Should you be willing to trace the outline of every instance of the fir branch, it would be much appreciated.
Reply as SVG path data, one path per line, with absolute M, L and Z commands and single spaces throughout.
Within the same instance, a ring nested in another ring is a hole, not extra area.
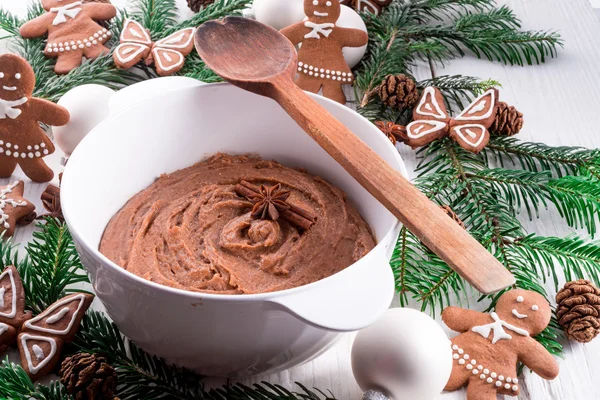
M 145 28 L 149 30 L 153 40 L 161 39 L 166 36 L 164 32 L 174 26 L 176 22 L 178 11 L 175 0 L 136 0 L 134 4 L 135 11 L 131 15 L 142 24 Z
M 540 143 L 521 142 L 516 138 L 499 136 L 491 138 L 490 142 L 483 151 L 487 158 L 488 162 L 495 162 L 504 167 L 516 167 L 533 172 L 550 171 L 556 176 L 560 177 L 566 174 L 587 174 L 600 180 L 600 149 L 590 150 L 578 147 L 571 147 L 565 146 L 553 147 Z
M 45 223 L 39 223 L 35 226 L 41 231 L 34 231 L 32 240 L 26 247 L 28 257 L 16 265 L 23 282 L 26 295 L 26 306 L 38 314 L 68 293 L 78 292 L 82 291 L 70 287 L 71 285 L 89 282 L 88 277 L 84 271 L 66 225 L 53 218 L 47 218 Z
M 197 27 L 210 20 L 222 18 L 229 16 L 241 15 L 242 10 L 250 3 L 250 0 L 215 0 L 214 2 L 201 9 L 200 11 L 190 18 L 182 22 L 180 22 L 171 27 L 164 32 L 164 36 L 175 32 L 178 30 L 190 27 Z
M 0 366 L 0 398 L 10 400 L 21 400 L 25 399 L 34 400 L 72 400 L 71 396 L 67 394 L 63 386 L 57 382 L 51 382 L 48 386 L 34 385 L 25 371 L 18 365 L 11 363 L 5 358 Z
M 442 76 L 438 76 L 432 79 L 423 80 L 418 83 L 419 88 L 423 88 L 433 86 L 437 87 L 443 94 L 449 110 L 456 111 L 461 111 L 476 97 L 480 95 L 487 90 L 494 87 L 501 87 L 501 84 L 497 81 L 490 79 L 482 81 L 474 77 L 459 75 L 448 76 L 447 74 Z

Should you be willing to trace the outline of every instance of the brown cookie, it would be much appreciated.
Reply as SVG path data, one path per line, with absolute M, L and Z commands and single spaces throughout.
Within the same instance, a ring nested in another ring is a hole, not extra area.
M 302 89 L 317 94 L 322 87 L 324 96 L 343 104 L 347 101 L 342 89 L 342 84 L 351 84 L 354 80 L 353 75 L 343 56 L 342 47 L 361 47 L 368 43 L 368 34 L 361 30 L 335 26 L 342 10 L 338 0 L 304 0 L 304 10 L 308 19 L 285 28 L 281 31 L 294 45 L 303 44 L 298 51 L 298 76 L 295 83 Z
M 392 0 L 340 0 L 340 3 L 347 6 L 353 7 L 359 12 L 368 12 L 372 13 L 376 15 L 380 15 L 383 9 L 392 3 Z
M 54 175 L 52 170 L 45 164 L 43 157 L 54 152 L 54 146 L 51 140 L 39 126 L 40 122 L 53 126 L 61 126 L 69 122 L 69 112 L 64 108 L 46 100 L 32 97 L 35 84 L 35 76 L 32 68 L 25 59 L 15 54 L 0 55 L 0 178 L 10 177 L 18 164 L 26 175 L 34 182 L 46 182 L 51 180 Z
M 24 181 L 16 181 L 15 183 L 0 187 L 0 233 L 4 232 L 4 237 L 11 237 L 14 233 L 15 228 L 17 221 L 29 215 L 35 210 L 35 206 L 33 204 L 23 197 L 24 187 Z
M 57 301 L 40 314 L 24 323 L 18 338 L 18 344 L 21 357 L 22 366 L 34 381 L 52 371 L 59 361 L 63 344 L 70 342 L 79 330 L 81 321 L 93 300 L 94 296 L 90 294 L 76 293 L 67 296 Z
M 107 54 L 110 50 L 103 45 L 110 39 L 111 32 L 97 23 L 98 20 L 108 20 L 116 16 L 116 8 L 109 3 L 84 3 L 79 0 L 42 0 L 42 6 L 48 12 L 24 24 L 20 29 L 21 35 L 26 38 L 33 38 L 48 35 L 47 43 L 44 53 L 47 57 L 57 58 L 55 69 L 56 74 L 65 74 L 81 65 L 83 58 L 94 59 L 103 54 Z
M 551 307 L 542 295 L 534 292 L 519 289 L 509 291 L 502 295 L 498 301 L 495 312 L 488 314 L 455 307 L 447 307 L 442 314 L 442 319 L 450 329 L 461 332 L 458 336 L 452 339 L 454 361 L 451 376 L 445 389 L 452 392 L 467 385 L 467 400 L 495 400 L 497 394 L 516 396 L 519 392 L 519 381 L 517 377 L 517 366 L 520 362 L 545 379 L 553 379 L 559 374 L 559 368 L 553 356 L 533 338 L 547 327 L 551 318 Z
M 0 275 L 0 352 L 4 352 L 7 348 L 13 344 L 17 336 L 18 331 L 24 322 L 32 317 L 31 312 L 25 312 L 25 294 L 21 279 L 17 270 L 14 266 L 7 266 Z

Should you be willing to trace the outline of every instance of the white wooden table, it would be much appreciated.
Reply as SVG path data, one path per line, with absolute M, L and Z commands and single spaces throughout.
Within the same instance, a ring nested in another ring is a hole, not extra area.
M 502 83 L 501 98 L 524 113 L 526 124 L 520 136 L 522 140 L 543 142 L 552 145 L 579 145 L 591 148 L 600 147 L 600 41 L 600 23 L 588 0 L 501 0 L 511 7 L 522 20 L 524 29 L 558 29 L 566 43 L 558 58 L 544 65 L 532 67 L 510 67 L 469 58 L 452 61 L 444 71 L 436 70 L 437 74 L 462 74 L 496 79 Z M 543 400 L 554 399 L 569 400 L 600 399 L 598 384 L 600 377 L 600 339 L 587 345 L 565 342 L 565 360 L 560 360 L 561 374 L 555 381 L 547 382 L 525 371 L 520 399 Z M 263 380 L 292 388 L 295 381 L 323 389 L 330 389 L 339 399 L 348 400 L 360 399 L 361 393 L 353 378 L 350 366 L 350 349 L 354 335 L 348 334 L 330 350 L 314 361 L 275 375 L 261 376 L 242 381 L 247 384 Z M 542 213 L 542 219 L 525 223 L 527 230 L 544 235 L 564 236 L 570 232 L 556 212 Z M 35 202 L 39 213 L 42 211 L 40 196 L 46 185 L 32 184 L 19 170 L 10 180 L 24 179 L 26 183 L 26 197 Z M 0 0 L 0 7 L 23 15 L 28 0 Z M 399 149 L 410 171 L 415 165 L 414 152 L 403 146 Z M 26 243 L 31 237 L 32 227 L 18 229 L 14 239 L 18 243 Z M 56 153 L 46 159 L 56 172 L 60 171 L 60 149 Z M 440 399 L 447 400 L 465 398 L 464 392 L 443 393 Z M 416 75 L 421 79 L 430 78 L 428 68 L 419 68 Z M 185 0 L 178 0 L 183 17 L 192 14 L 185 6 Z M 116 6 L 126 6 L 130 0 L 112 0 Z M 209 379 L 210 386 L 226 383 L 218 379 Z M 9 180 L 0 180 L 0 185 L 5 185 Z M 7 51 L 1 45 L 0 51 Z M 549 293 L 555 292 L 549 286 Z

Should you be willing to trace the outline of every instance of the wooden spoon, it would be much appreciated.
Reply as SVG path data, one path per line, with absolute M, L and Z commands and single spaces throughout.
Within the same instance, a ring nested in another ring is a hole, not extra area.
M 303 91 L 294 84 L 293 77 L 296 73 L 297 55 L 295 48 L 287 38 L 274 29 L 253 20 L 236 17 L 228 17 L 222 20 L 206 22 L 198 28 L 195 37 L 196 49 L 208 67 L 230 83 L 248 91 L 274 99 L 303 129 L 363 186 L 427 246 L 463 277 L 482 293 L 493 293 L 514 284 L 515 280 L 511 273 L 482 246 L 452 219 L 333 116 Z

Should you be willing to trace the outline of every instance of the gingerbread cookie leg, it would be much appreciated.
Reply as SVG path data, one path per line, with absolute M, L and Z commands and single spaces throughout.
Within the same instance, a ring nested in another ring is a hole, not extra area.
M 497 392 L 495 387 L 472 378 L 467 388 L 467 400 L 497 400 Z
M 318 93 L 323 82 L 319 79 L 302 74 L 300 74 L 296 82 L 297 86 L 306 91 L 314 93 Z
M 343 92 L 341 84 L 336 83 L 332 81 L 323 83 L 323 96 L 331 99 L 342 104 L 346 104 L 346 98 Z
M 7 178 L 11 176 L 15 169 L 17 164 L 17 161 L 13 158 L 5 156 L 0 156 L 0 178 Z
M 467 370 L 464 366 L 460 365 L 457 363 L 453 363 L 451 377 L 446 385 L 445 390 L 448 391 L 455 391 L 465 386 L 468 382 L 471 376 L 471 372 Z
M 82 61 L 83 51 L 78 50 L 76 51 L 71 51 L 62 53 L 58 56 L 57 61 L 55 67 L 55 72 L 58 74 L 67 74 L 67 73 L 81 65 Z
M 19 161 L 19 165 L 20 165 L 23 171 L 32 181 L 41 183 L 50 181 L 54 176 L 53 170 L 49 168 L 43 160 L 44 159 L 38 158 L 40 159 L 24 159 Z
M 83 55 L 88 59 L 94 59 L 102 55 L 107 54 L 111 51 L 106 47 L 102 45 L 96 45 L 98 46 L 93 46 L 89 48 L 85 48 L 83 52 Z

